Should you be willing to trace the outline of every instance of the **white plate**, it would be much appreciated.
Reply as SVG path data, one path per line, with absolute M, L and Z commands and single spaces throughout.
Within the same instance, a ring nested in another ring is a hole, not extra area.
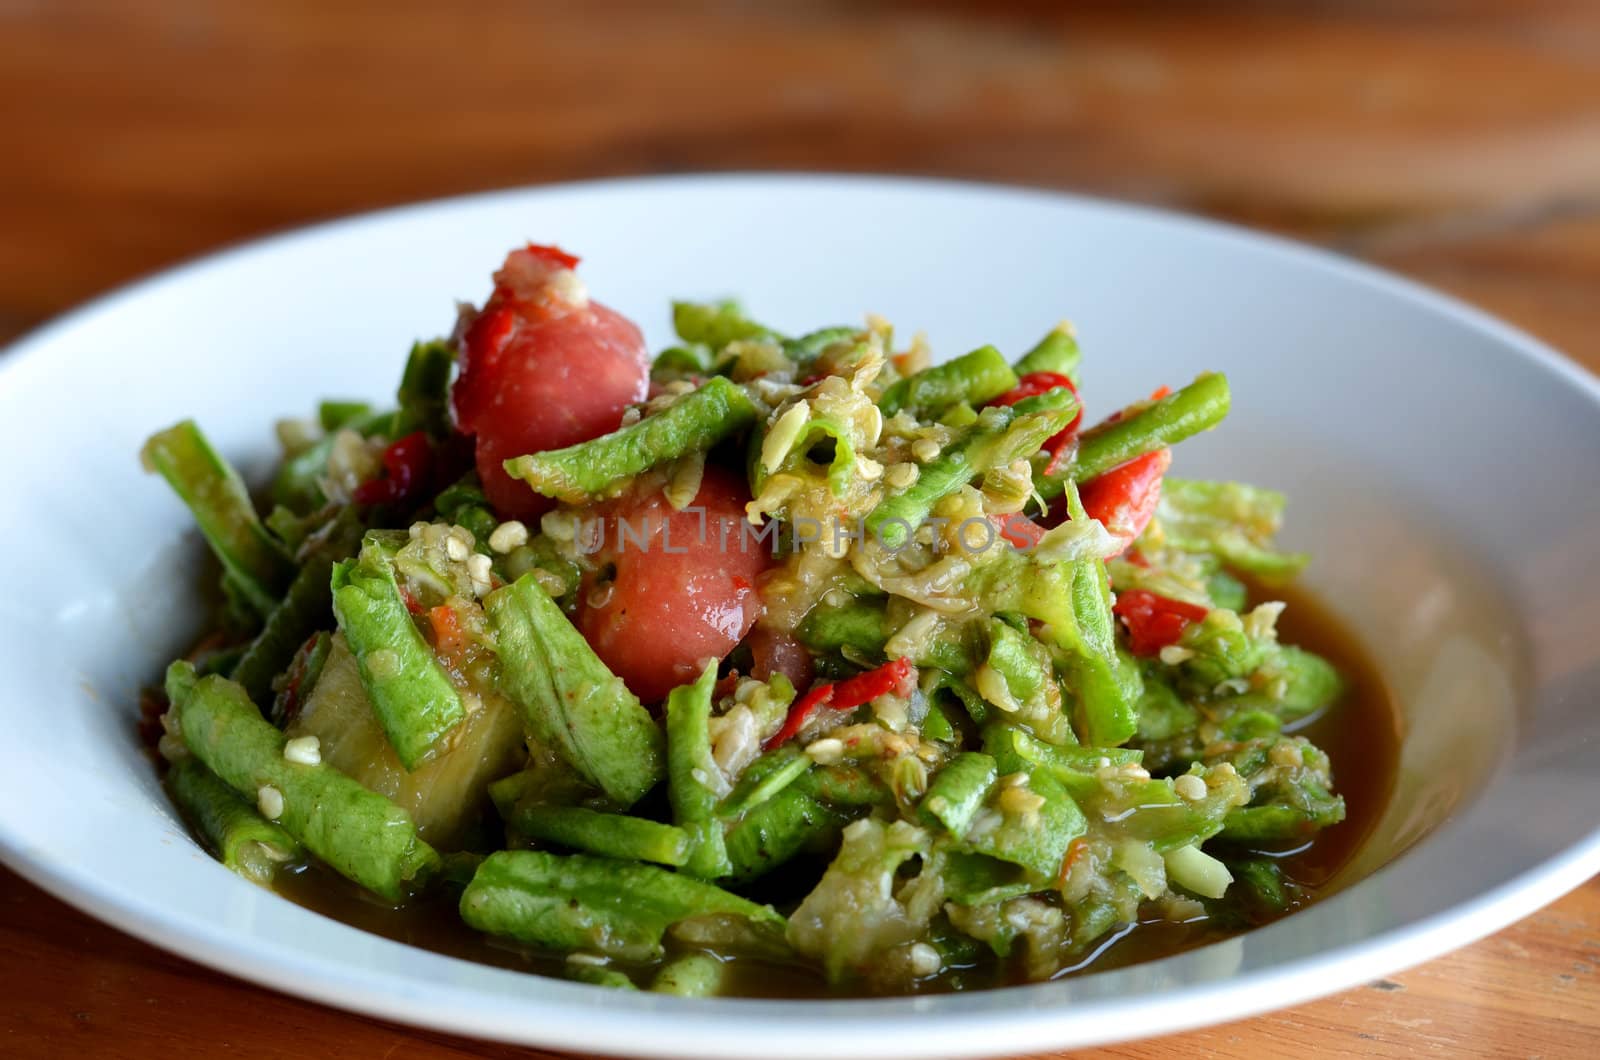
M 1600 655 L 1592 624 L 1600 602 L 1600 391 L 1593 380 L 1529 338 L 1461 305 L 1370 269 L 1240 230 L 1116 205 L 1024 191 L 903 180 L 792 176 L 733 176 L 611 182 L 510 192 L 411 207 L 292 233 L 205 259 L 107 297 L 22 340 L 0 363 L 0 450 L 8 455 L 2 534 L 11 555 L 0 621 L 7 737 L 0 777 L 0 849 L 9 865 L 68 901 L 142 938 L 258 983 L 377 1016 L 514 1042 L 603 1053 L 709 1057 L 942 1057 L 1082 1046 L 1231 1019 L 1338 990 L 1459 947 L 1534 910 L 1599 869 Z M 527 237 L 581 251 L 591 289 L 665 342 L 669 297 L 738 294 L 763 318 L 796 330 L 878 311 L 950 354 L 988 341 L 1018 351 L 1063 315 L 1077 321 L 1086 347 L 1086 397 L 1099 412 L 1210 367 L 1231 375 L 1235 412 L 1225 427 L 1178 450 L 1184 474 L 1233 476 L 1290 490 L 1289 544 L 1316 553 L 1309 579 L 1362 632 L 1402 705 L 1409 728 L 1397 800 L 1354 871 L 1382 870 L 1310 909 L 1265 929 L 1177 957 L 1065 982 L 948 997 L 841 1002 L 694 1001 L 614 992 L 476 965 L 389 942 L 312 914 L 235 878 L 196 849 L 170 811 L 134 738 L 135 695 L 195 630 L 191 579 L 201 549 L 184 512 L 135 459 L 146 433 L 191 414 L 247 472 L 261 474 L 272 457 L 271 422 L 326 395 L 385 396 L 411 340 L 450 329 L 454 299 L 480 299 L 504 250 Z

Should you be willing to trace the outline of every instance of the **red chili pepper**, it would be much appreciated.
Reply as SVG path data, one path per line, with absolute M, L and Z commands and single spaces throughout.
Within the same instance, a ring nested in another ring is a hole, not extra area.
M 816 686 L 792 706 L 782 726 L 764 745 L 766 749 L 777 747 L 798 734 L 818 711 L 825 707 L 839 711 L 851 710 L 889 692 L 908 694 L 917 671 L 909 658 L 902 657 L 882 666 L 837 683 Z
M 403 584 L 400 588 L 403 601 L 409 613 L 413 615 L 420 615 L 424 613 L 424 609 L 420 603 L 412 593 Z
M 429 610 L 429 618 L 435 637 L 435 644 L 438 650 L 451 657 L 459 656 L 467 647 L 467 639 L 460 626 L 458 614 L 455 609 L 442 603 Z
M 1203 620 L 1208 612 L 1206 608 L 1143 590 L 1131 590 L 1118 595 L 1112 611 L 1122 618 L 1130 634 L 1129 648 L 1137 656 L 1157 655 L 1162 647 L 1177 643 L 1190 622 Z
M 412 496 L 428 485 L 432 463 L 432 451 L 425 432 L 417 431 L 390 444 L 384 451 L 381 458 L 386 473 L 383 477 L 360 484 L 353 492 L 353 499 L 358 503 L 366 505 L 394 503 L 411 500 Z
M 557 247 L 529 243 L 526 249 L 528 253 L 545 262 L 566 269 L 573 269 L 577 267 L 581 259 L 564 251 Z
M 1002 515 L 990 515 L 989 519 L 995 526 L 1000 536 L 1018 550 L 1027 551 L 1037 546 L 1046 532 L 1045 528 L 1021 512 Z
M 1160 496 L 1161 479 L 1171 462 L 1170 450 L 1161 448 L 1111 470 L 1082 485 L 1080 489 L 1080 498 L 1087 515 L 1102 522 L 1111 534 L 1126 546 L 1131 545 L 1145 529 L 1154 515 Z
M 1087 840 L 1080 836 L 1070 841 L 1064 854 L 1056 881 L 1056 889 L 1060 890 L 1064 888 L 1071 871 L 1077 861 L 1090 848 Z
M 798 734 L 816 711 L 829 704 L 833 696 L 834 688 L 833 684 L 823 684 L 812 688 L 791 707 L 783 725 L 764 745 L 765 750 L 775 748 Z
M 1047 372 L 1034 372 L 1023 375 L 1012 389 L 991 400 L 988 404 L 1010 406 L 1026 398 L 1040 395 L 1058 387 L 1066 387 L 1076 395 L 1077 391 L 1069 377 L 1061 373 Z
M 855 708 L 887 693 L 910 694 L 909 681 L 915 677 L 916 669 L 908 657 L 901 657 L 875 669 L 852 677 L 836 684 L 830 705 L 833 709 L 846 710 Z

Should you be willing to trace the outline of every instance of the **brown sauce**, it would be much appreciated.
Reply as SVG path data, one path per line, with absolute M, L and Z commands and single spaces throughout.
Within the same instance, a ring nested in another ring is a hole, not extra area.
M 1289 603 L 1278 624 L 1281 640 L 1307 648 L 1329 659 L 1348 680 L 1348 692 L 1337 705 L 1290 730 L 1309 738 L 1330 755 L 1336 791 L 1346 799 L 1347 818 L 1297 849 L 1260 851 L 1278 859 L 1287 876 L 1304 890 L 1298 909 L 1332 892 L 1328 885 L 1359 850 L 1380 819 L 1392 791 L 1399 755 L 1398 715 L 1383 680 L 1356 637 L 1310 595 L 1294 588 L 1266 590 L 1251 586 L 1251 603 L 1277 598 Z M 453 895 L 434 896 L 397 909 L 376 900 L 324 867 L 312 866 L 278 875 L 275 890 L 305 908 L 378 935 L 451 956 L 521 971 L 564 978 L 564 959 L 523 949 L 477 934 L 459 920 Z M 1203 921 L 1185 924 L 1155 919 L 1120 928 L 1060 977 L 1121 967 L 1189 950 L 1237 934 L 1242 925 Z M 754 997 L 826 997 L 831 992 L 819 973 L 809 968 L 748 959 L 730 960 L 723 993 Z M 920 987 L 929 993 L 1006 985 L 1017 980 L 1012 970 L 989 961 L 954 971 Z M 649 982 L 649 969 L 630 970 L 642 986 Z

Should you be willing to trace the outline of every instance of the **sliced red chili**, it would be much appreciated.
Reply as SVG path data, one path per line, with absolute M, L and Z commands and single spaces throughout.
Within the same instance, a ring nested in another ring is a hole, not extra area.
M 1178 643 L 1190 622 L 1203 620 L 1208 612 L 1206 608 L 1143 590 L 1131 590 L 1118 595 L 1112 611 L 1124 621 L 1129 633 L 1129 649 L 1137 656 L 1152 656 L 1158 654 L 1163 647 Z
M 917 671 L 909 658 L 902 657 L 882 666 L 839 682 L 814 687 L 791 707 L 783 725 L 765 745 L 768 750 L 780 745 L 798 734 L 818 711 L 826 707 L 838 711 L 852 710 L 886 693 L 909 694 Z
M 1045 528 L 1021 512 L 1002 515 L 990 515 L 989 519 L 1001 537 L 1018 550 L 1027 551 L 1036 547 L 1046 532 Z
M 445 604 L 441 604 L 429 610 L 429 620 L 434 633 L 436 648 L 446 656 L 453 657 L 460 655 L 467 647 L 467 639 L 460 625 L 459 616 L 455 609 Z
M 575 269 L 580 262 L 580 258 L 564 251 L 557 247 L 529 243 L 526 248 L 528 253 L 543 261 L 564 269 Z
M 381 458 L 385 471 L 385 476 L 361 484 L 353 491 L 353 500 L 362 505 L 389 504 L 411 501 L 428 485 L 432 466 L 432 451 L 426 433 L 418 430 L 390 444 L 383 452 Z
M 875 669 L 849 678 L 836 684 L 830 705 L 833 709 L 844 710 L 853 709 L 887 693 L 909 694 L 908 682 L 915 677 L 916 669 L 908 657 L 901 657 Z
M 763 746 L 767 749 L 772 749 L 786 742 L 798 734 L 815 713 L 831 701 L 834 691 L 833 684 L 823 684 L 812 688 L 791 707 L 783 725 Z

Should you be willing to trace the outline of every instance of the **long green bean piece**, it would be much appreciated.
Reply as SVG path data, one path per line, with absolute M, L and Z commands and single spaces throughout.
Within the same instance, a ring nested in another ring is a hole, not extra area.
M 166 690 L 187 748 L 234 790 L 264 809 L 276 810 L 275 821 L 321 860 L 360 886 L 389 901 L 400 902 L 440 865 L 437 853 L 419 837 L 409 814 L 326 763 L 311 765 L 288 761 L 284 756 L 285 734 L 264 720 L 241 686 L 218 676 L 198 677 L 190 664 L 180 661 L 168 668 Z
M 449 409 L 449 388 L 456 355 L 453 347 L 447 340 L 437 339 L 432 341 L 415 343 L 411 349 L 397 394 L 398 407 L 390 434 L 397 439 L 421 429 L 436 438 L 444 438 L 450 432 Z
M 691 844 L 689 835 L 681 828 L 642 818 L 603 812 L 577 806 L 560 806 L 525 801 L 517 803 L 506 823 L 517 832 L 542 842 L 554 843 L 589 854 L 620 859 L 645 861 L 671 866 L 682 866 L 689 860 Z
M 475 929 L 546 949 L 591 952 L 622 959 L 657 959 L 662 953 L 662 936 L 670 926 L 688 918 L 718 914 L 743 917 L 757 927 L 782 932 L 786 920 L 775 911 L 688 876 L 651 866 L 578 855 L 562 856 L 536 851 L 499 851 L 487 857 L 460 898 L 462 920 Z
M 934 417 L 952 406 L 963 403 L 980 406 L 1016 386 L 1017 375 L 998 350 L 991 346 L 985 346 L 952 360 L 929 368 L 890 385 L 879 398 L 879 407 L 886 416 L 909 410 L 921 416 Z
M 273 679 L 285 670 L 298 649 L 313 632 L 328 625 L 332 597 L 331 578 L 334 564 L 348 558 L 360 544 L 363 526 L 354 508 L 346 506 L 310 546 L 303 563 L 283 598 L 268 617 L 263 627 L 245 651 L 230 676 L 244 686 L 254 701 L 265 707 L 271 699 Z
M 662 730 L 620 679 L 613 675 L 531 573 L 487 595 L 484 602 L 495 637 L 500 664 L 500 688 L 518 709 L 531 734 L 622 807 L 630 806 L 661 779 L 664 771 Z
M 716 813 L 719 794 L 708 786 L 709 778 L 721 775 L 713 756 L 709 732 L 713 686 L 716 680 L 716 665 L 707 665 L 695 682 L 675 688 L 667 697 L 665 708 L 668 786 L 674 821 L 689 837 L 692 851 L 684 867 L 690 874 L 711 880 L 728 874 L 731 869 L 725 847 L 722 825 Z
M 160 473 L 191 511 L 198 526 L 231 581 L 263 618 L 270 614 L 295 571 L 291 559 L 263 525 L 238 474 L 214 448 L 193 420 L 185 420 L 148 438 L 141 455 L 146 466 Z
M 414 623 L 398 585 L 393 565 L 383 545 L 369 537 L 356 560 L 347 560 L 334 567 L 331 580 L 334 612 L 359 666 L 362 682 L 385 734 L 405 768 L 412 771 L 438 754 L 443 738 L 466 717 L 460 694 Z
M 949 761 L 935 774 L 919 807 L 919 812 L 925 821 L 942 825 L 956 836 L 963 836 L 998 774 L 995 758 L 979 752 L 963 752 Z
M 1063 493 L 1062 479 L 1068 477 L 1077 482 L 1087 482 L 1112 469 L 1155 450 L 1167 447 L 1216 426 L 1226 417 L 1230 406 L 1230 391 L 1226 377 L 1220 373 L 1206 373 L 1186 386 L 1128 415 L 1090 428 L 1081 435 L 1076 455 L 1066 468 L 1054 475 L 1036 475 L 1036 489 L 1046 501 Z
M 915 483 L 902 491 L 885 496 L 867 516 L 864 527 L 886 547 L 895 550 L 903 546 L 941 500 L 989 469 L 1036 452 L 1048 438 L 1066 426 L 1073 416 L 1070 408 L 1048 408 L 1030 412 L 999 406 L 985 409 L 977 421 L 932 461 L 923 467 Z
M 302 845 L 279 825 L 264 818 L 255 807 L 196 758 L 190 757 L 172 764 L 166 776 L 167 789 L 214 855 L 229 869 L 257 884 L 267 886 L 278 869 L 302 856 Z
M 513 477 L 521 479 L 537 492 L 573 505 L 603 495 L 609 488 L 654 466 L 697 451 L 703 451 L 754 423 L 758 409 L 740 387 L 723 377 L 714 377 L 696 390 L 680 398 L 663 411 L 601 437 L 564 448 L 521 456 L 505 462 L 505 470 Z
M 1079 378 L 1079 368 L 1081 353 L 1075 334 L 1069 325 L 1062 324 L 1054 328 L 1013 365 L 1017 377 L 1040 372 L 1049 372 L 1067 376 L 1076 384 Z

